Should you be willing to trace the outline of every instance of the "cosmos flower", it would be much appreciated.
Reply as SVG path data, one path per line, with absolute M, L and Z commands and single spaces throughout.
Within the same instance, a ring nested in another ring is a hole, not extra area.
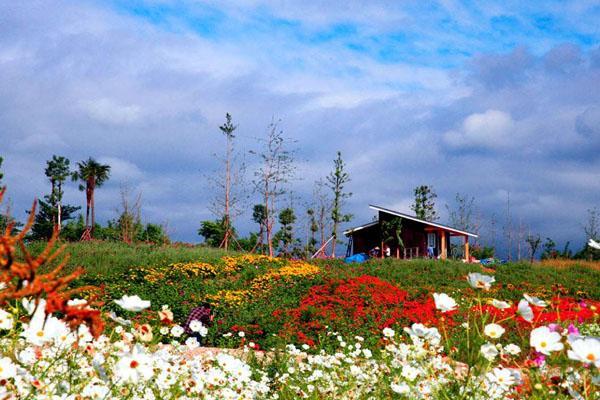
M 115 303 L 125 310 L 133 312 L 138 312 L 150 307 L 151 301 L 143 300 L 137 295 L 130 296 L 124 295 L 121 299 L 115 301 Z
M 571 349 L 567 353 L 569 359 L 582 362 L 582 363 L 594 365 L 596 368 L 600 368 L 600 341 L 598 338 L 590 337 L 582 337 L 571 342 L 570 345 Z
M 495 299 L 493 299 L 488 303 L 495 307 L 499 309 L 506 309 L 511 307 L 511 304 L 508 302 Z
M 495 278 L 491 276 L 478 273 L 469 273 L 467 277 L 468 282 L 473 288 L 486 290 L 486 291 L 490 290 L 492 282 L 495 282 Z
M 539 307 L 546 307 L 547 305 L 548 304 L 544 301 L 536 297 L 531 296 L 525 293 L 523 296 L 530 304 Z
M 8 330 L 12 329 L 14 325 L 14 321 L 13 316 L 9 313 L 1 309 L 0 310 L 0 330 Z
M 494 323 L 490 323 L 492 324 L 487 324 L 484 328 L 484 334 L 489 337 L 495 339 L 496 339 L 502 336 L 505 331 L 505 330 L 501 325 Z
M 528 322 L 532 322 L 533 320 L 533 311 L 526 300 L 521 300 L 518 304 L 517 312 L 524 320 Z
M 443 313 L 455 310 L 457 308 L 457 304 L 455 300 L 446 294 L 444 293 L 439 294 L 435 292 L 433 295 L 436 307 L 439 310 Z
M 499 352 L 497 348 L 494 344 L 490 343 L 486 343 L 481 346 L 480 350 L 480 354 L 487 360 L 491 362 L 495 359 Z
M 556 332 L 552 332 L 547 326 L 543 326 L 533 329 L 530 333 L 530 345 L 538 352 L 545 355 L 550 355 L 551 352 L 556 351 L 560 351 L 565 347 L 561 341 L 561 337 L 560 333 Z

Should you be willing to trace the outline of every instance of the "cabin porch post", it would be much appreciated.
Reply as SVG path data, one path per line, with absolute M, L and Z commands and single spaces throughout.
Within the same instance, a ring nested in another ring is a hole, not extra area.
M 467 261 L 468 262 L 470 261 L 469 242 L 469 238 L 466 234 L 464 237 L 464 250 L 465 258 Z
M 440 230 L 440 234 L 441 238 L 440 243 L 440 247 L 441 259 L 443 260 L 447 259 L 447 252 L 446 239 L 446 235 L 444 230 Z

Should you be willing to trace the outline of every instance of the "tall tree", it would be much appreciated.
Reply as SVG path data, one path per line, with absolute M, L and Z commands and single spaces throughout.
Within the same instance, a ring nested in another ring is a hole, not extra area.
M 100 187 L 110 178 L 110 166 L 98 162 L 91 157 L 85 161 L 77 162 L 78 170 L 73 173 L 72 177 L 74 181 L 80 181 L 79 190 L 86 192 L 86 229 L 90 229 L 90 235 L 93 236 L 95 224 L 95 198 L 94 200 L 95 189 Z
M 526 239 L 527 244 L 528 243 L 530 250 L 530 263 L 533 263 L 534 258 L 537 250 L 541 242 L 541 238 L 539 234 L 535 235 L 529 234 Z
M 339 151 L 338 150 L 336 159 L 334 161 L 334 168 L 327 178 L 327 183 L 333 194 L 333 200 L 331 209 L 332 231 L 333 238 L 331 255 L 335 258 L 335 252 L 337 244 L 338 227 L 342 223 L 351 221 L 352 214 L 344 214 L 342 209 L 347 199 L 352 196 L 352 193 L 344 191 L 346 184 L 350 182 L 350 177 L 346 170 L 345 164 Z
M 587 210 L 588 217 L 585 225 L 584 226 L 584 230 L 586 237 L 586 243 L 591 239 L 596 241 L 600 240 L 600 211 L 596 208 L 592 208 Z
M 63 214 L 62 209 L 63 189 L 62 185 L 71 174 L 70 167 L 70 160 L 64 157 L 53 155 L 52 159 L 47 161 L 47 166 L 45 170 L 45 174 L 51 182 L 51 193 L 48 200 L 51 205 L 56 208 L 56 218 L 54 222 L 58 229 L 62 228 Z
M 327 232 L 329 232 L 330 225 L 329 222 L 329 215 L 331 211 L 332 202 L 330 198 L 328 189 L 326 183 L 323 179 L 320 179 L 314 183 L 313 196 L 313 201 L 315 205 L 315 218 L 318 226 L 319 240 L 320 241 L 319 248 L 323 247 L 325 245 Z
M 291 252 L 289 247 L 293 242 L 293 225 L 296 221 L 296 217 L 293 208 L 288 207 L 281 210 L 278 217 L 279 222 L 281 226 L 281 230 L 279 231 L 278 238 L 281 242 L 282 246 L 281 245 L 282 252 L 285 257 L 289 257 Z
M 435 200 L 437 196 L 432 186 L 425 185 L 421 185 L 414 189 L 414 195 L 415 199 L 414 204 L 410 207 L 415 213 L 416 217 L 428 221 L 435 221 L 439 219 L 439 217 L 435 208 Z
M 265 216 L 265 228 L 268 251 L 270 256 L 274 256 L 273 239 L 273 231 L 275 220 L 277 200 L 286 192 L 284 186 L 294 175 L 295 170 L 294 159 L 294 151 L 287 148 L 289 139 L 285 138 L 282 130 L 279 129 L 277 122 L 273 121 L 269 124 L 267 132 L 267 138 L 259 141 L 263 144 L 263 148 L 259 152 L 251 151 L 251 153 L 257 155 L 259 159 L 259 166 L 255 173 L 254 185 L 262 200 Z
M 233 238 L 233 231 L 232 226 L 234 217 L 242 213 L 239 205 L 241 198 L 241 192 L 245 167 L 244 163 L 239 160 L 239 154 L 234 151 L 234 142 L 237 125 L 233 124 L 231 115 L 228 112 L 225 117 L 225 123 L 218 128 L 226 139 L 225 153 L 223 157 L 217 156 L 223 167 L 221 171 L 217 173 L 210 179 L 215 189 L 215 196 L 211 205 L 211 211 L 215 214 L 218 219 L 223 221 L 225 233 L 220 247 L 228 250 Z
M 459 194 L 461 193 L 456 193 L 455 198 L 455 203 L 453 207 L 446 204 L 446 208 L 448 212 L 451 226 L 466 231 L 477 233 L 476 230 L 477 227 L 474 221 L 475 207 L 475 198 Z
M 316 218 L 314 209 L 309 207 L 306 211 L 308 219 L 307 239 L 306 244 L 306 250 L 305 255 L 308 259 L 316 250 L 316 246 L 317 242 L 316 236 L 319 230 L 319 226 Z

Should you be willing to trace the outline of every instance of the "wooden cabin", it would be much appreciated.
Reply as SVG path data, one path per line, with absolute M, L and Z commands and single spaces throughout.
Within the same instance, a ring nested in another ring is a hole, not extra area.
M 426 221 L 411 215 L 384 208 L 379 206 L 371 205 L 369 207 L 378 212 L 377 220 L 345 231 L 344 235 L 348 237 L 347 255 L 349 256 L 361 253 L 369 254 L 375 247 L 383 250 L 385 246 L 389 246 L 391 256 L 407 259 L 432 256 L 436 258 L 447 259 L 451 237 L 461 237 L 464 248 L 464 258 L 469 261 L 469 238 L 478 238 L 476 234 L 454 228 L 435 222 Z M 387 244 L 383 242 L 382 233 L 382 223 L 399 217 L 402 221 L 401 236 L 404 246 L 400 248 L 392 241 Z

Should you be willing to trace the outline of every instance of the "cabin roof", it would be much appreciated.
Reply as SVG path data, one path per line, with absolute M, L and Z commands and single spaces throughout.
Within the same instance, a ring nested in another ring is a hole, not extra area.
M 474 233 L 461 230 L 442 224 L 434 222 L 424 220 L 408 214 L 402 213 L 397 211 L 374 205 L 369 205 L 370 208 L 381 212 L 415 221 L 430 226 L 446 230 L 457 234 L 464 235 L 476 238 L 479 236 Z M 370 223 L 366 224 L 353 228 L 344 231 L 344 236 L 354 232 L 374 225 L 378 223 L 378 220 Z

